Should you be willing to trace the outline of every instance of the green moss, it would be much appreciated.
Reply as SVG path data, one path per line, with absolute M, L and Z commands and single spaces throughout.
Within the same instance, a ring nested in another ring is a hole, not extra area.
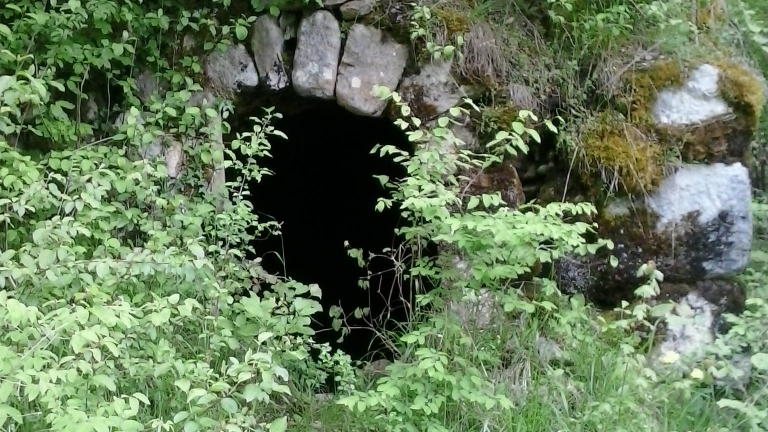
M 628 105 L 630 109 L 629 116 L 630 120 L 642 124 L 652 124 L 651 108 L 660 90 L 671 87 L 681 86 L 685 80 L 685 72 L 680 63 L 673 60 L 656 61 L 650 68 L 624 75 L 623 82 L 627 90 Z
M 668 147 L 678 147 L 681 159 L 686 162 L 745 162 L 749 154 L 749 146 L 757 129 L 764 100 L 762 84 L 756 76 L 733 61 L 725 60 L 700 59 L 690 63 L 692 68 L 704 64 L 711 64 L 721 71 L 718 85 L 720 95 L 733 110 L 734 115 L 716 119 L 702 124 L 683 127 L 658 127 L 658 133 L 661 141 Z
M 580 136 L 580 147 L 576 149 L 581 169 L 582 178 L 588 181 L 597 180 L 608 186 L 614 185 L 624 192 L 632 194 L 652 191 L 660 182 L 663 175 L 664 153 L 662 147 L 642 131 L 619 116 L 606 112 L 598 116 Z
M 468 32 L 472 23 L 469 14 L 465 11 L 447 8 L 437 8 L 433 10 L 434 18 L 438 20 L 445 30 L 446 35 L 449 40 L 453 40 L 458 35 L 462 35 Z
M 520 110 L 516 107 L 508 105 L 501 105 L 497 106 L 486 106 L 482 107 L 478 116 L 472 117 L 477 129 L 478 136 L 481 140 L 486 141 L 493 139 L 498 131 L 508 131 L 512 130 L 512 124 L 517 121 L 520 121 L 518 117 Z
M 754 133 L 757 128 L 763 106 L 765 102 L 763 85 L 754 74 L 744 68 L 740 65 L 730 60 L 718 60 L 709 62 L 720 70 L 719 89 L 720 95 L 732 108 L 738 116 L 743 116 L 745 121 L 744 125 L 748 127 L 749 131 Z
M 697 59 L 685 63 L 669 60 L 657 62 L 649 69 L 629 74 L 623 80 L 626 87 L 626 96 L 624 102 L 629 108 L 628 116 L 631 122 L 636 124 L 647 136 L 654 135 L 663 151 L 675 154 L 684 162 L 703 162 L 707 163 L 745 161 L 749 151 L 749 144 L 757 129 L 764 101 L 762 84 L 755 75 L 733 61 L 718 59 Z M 735 115 L 713 120 L 702 124 L 682 127 L 658 126 L 654 124 L 651 109 L 659 91 L 666 88 L 680 87 L 684 82 L 687 72 L 705 63 L 713 65 L 720 70 L 719 92 L 721 96 L 733 110 Z

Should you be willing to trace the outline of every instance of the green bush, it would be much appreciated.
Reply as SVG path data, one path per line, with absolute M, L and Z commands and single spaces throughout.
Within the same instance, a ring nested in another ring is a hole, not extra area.
M 751 312 L 733 320 L 734 329 L 719 340 L 703 364 L 685 365 L 685 377 L 661 372 L 647 362 L 650 334 L 667 305 L 626 304 L 608 317 L 578 296 L 565 297 L 535 268 L 565 256 L 590 254 L 611 242 L 584 240 L 593 227 L 578 220 L 596 211 L 591 204 L 529 204 L 513 209 L 503 205 L 500 194 L 467 197 L 465 172 L 499 163 L 503 157 L 528 151 L 520 132 L 538 138 L 532 129 L 500 131 L 479 155 L 461 147 L 450 127 L 475 107 L 469 100 L 427 129 L 393 91 L 379 89 L 403 114 L 398 122 L 418 148 L 412 156 L 392 147 L 376 147 L 377 154 L 403 164 L 409 174 L 404 179 L 379 178 L 390 192 L 379 201 L 378 209 L 398 204 L 409 225 L 401 230 L 408 250 L 381 253 L 415 258 L 413 265 L 403 265 L 400 283 L 437 289 L 417 295 L 411 321 L 397 334 L 386 335 L 400 356 L 375 377 L 355 370 L 348 357 L 314 342 L 309 317 L 320 311 L 318 286 L 278 278 L 245 257 L 254 236 L 277 232 L 276 224 L 260 220 L 247 198 L 247 182 L 270 174 L 258 162 L 269 155 L 271 137 L 282 134 L 270 124 L 280 114 L 268 108 L 249 131 L 224 148 L 220 137 L 233 113 L 233 101 L 221 96 L 208 106 L 193 102 L 204 88 L 200 58 L 207 52 L 246 35 L 254 14 L 276 4 L 185 3 L 118 0 L 16 1 L 0 8 L 0 428 L 16 431 L 270 431 L 321 429 L 331 431 L 748 430 L 764 430 L 766 362 L 763 240 L 759 238 L 752 268 L 745 277 L 752 288 Z M 553 19 L 585 46 L 607 48 L 613 38 L 668 21 L 661 2 L 594 4 L 548 1 Z M 748 349 L 753 371 L 741 393 L 718 394 L 716 381 L 735 371 L 732 354 Z M 171 148 L 180 141 L 186 166 L 179 177 L 169 174 L 164 160 L 140 157 L 150 147 Z M 483 327 L 461 319 L 453 308 L 476 299 L 492 309 Z M 167 88 L 147 100 L 140 98 L 136 83 L 139 67 L 162 79 Z M 228 200 L 211 190 L 216 172 L 231 167 L 241 174 L 227 183 Z M 329 405 L 315 396 L 330 375 L 341 385 Z M 646 265 L 648 283 L 636 291 L 641 298 L 654 296 L 661 276 Z M 181 52 L 178 41 L 190 32 L 202 38 L 196 52 Z M 431 242 L 441 245 L 437 259 L 422 253 Z M 437 55 L 452 50 L 434 46 Z

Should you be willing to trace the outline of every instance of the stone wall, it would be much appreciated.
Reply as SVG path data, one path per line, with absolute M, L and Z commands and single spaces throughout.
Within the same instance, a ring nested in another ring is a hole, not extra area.
M 627 68 L 619 80 L 624 92 L 609 95 L 614 104 L 595 114 L 595 121 L 583 127 L 577 144 L 557 162 L 548 159 L 545 170 L 524 158 L 508 160 L 496 168 L 469 176 L 475 180 L 467 189 L 476 194 L 499 191 L 509 206 L 515 207 L 535 197 L 544 203 L 565 198 L 590 201 L 599 208 L 597 236 L 611 239 L 616 248 L 590 257 L 568 257 L 557 262 L 554 270 L 561 289 L 569 293 L 582 292 L 606 306 L 634 298 L 634 290 L 644 281 L 635 274 L 640 265 L 651 262 L 666 276 L 661 290 L 677 301 L 691 294 L 700 302 L 714 302 L 711 309 L 723 310 L 713 298 L 720 296 L 732 311 L 734 298 L 744 298 L 740 287 L 728 279 L 745 270 L 752 239 L 751 194 L 748 166 L 749 149 L 766 90 L 754 72 L 736 62 L 712 58 L 677 66 L 664 59 L 648 59 L 639 67 Z M 364 116 L 379 117 L 387 115 L 387 105 L 371 93 L 375 85 L 397 90 L 416 116 L 429 121 L 450 109 L 471 93 L 466 82 L 457 79 L 455 62 L 438 60 L 416 63 L 412 46 L 361 18 L 375 10 L 376 0 L 326 1 L 324 8 L 260 16 L 252 25 L 247 44 L 236 44 L 208 55 L 203 64 L 208 86 L 192 103 L 210 103 L 215 96 L 234 98 L 246 91 L 249 95 L 288 92 L 312 100 L 334 100 L 350 112 Z M 539 109 L 548 95 L 532 95 L 524 85 L 510 83 L 505 108 Z M 172 178 L 182 170 L 181 142 L 165 146 L 165 156 Z M 147 73 L 137 79 L 144 97 L 163 87 Z M 455 128 L 454 134 L 470 145 L 479 139 L 472 126 Z M 545 172 L 550 186 L 527 189 L 526 180 L 537 175 Z M 611 253 L 619 259 L 618 268 L 608 265 Z M 185 37 L 184 47 L 193 47 L 196 42 L 192 36 Z M 717 295 L 701 290 L 717 286 Z M 519 177 L 520 168 L 535 175 Z M 213 137 L 221 144 L 220 126 Z M 223 174 L 218 170 L 216 177 L 221 184 Z M 150 152 L 159 155 L 159 146 Z

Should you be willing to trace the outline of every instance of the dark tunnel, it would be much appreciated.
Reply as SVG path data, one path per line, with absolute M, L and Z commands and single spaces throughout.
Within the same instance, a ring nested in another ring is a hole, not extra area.
M 366 259 L 371 252 L 380 254 L 384 248 L 396 249 L 400 243 L 394 231 L 402 222 L 398 208 L 377 212 L 374 207 L 385 191 L 374 175 L 386 175 L 392 178 L 401 178 L 406 172 L 402 166 L 370 152 L 375 144 L 391 144 L 407 151 L 411 146 L 405 134 L 388 119 L 356 116 L 334 102 L 320 103 L 313 101 L 313 106 L 302 111 L 273 121 L 273 125 L 287 136 L 287 140 L 277 137 L 270 139 L 272 157 L 262 159 L 260 164 L 275 173 L 249 185 L 254 208 L 263 218 L 273 218 L 282 224 L 282 234 L 259 239 L 252 244 L 266 271 L 307 284 L 316 283 L 321 287 L 323 312 L 314 316 L 315 340 L 344 351 L 354 360 L 374 360 L 393 356 L 371 328 L 371 320 L 389 314 L 388 324 L 382 329 L 393 330 L 398 323 L 406 320 L 408 310 L 401 296 L 411 301 L 409 293 L 398 285 L 391 260 L 380 257 L 369 262 L 367 270 L 359 267 L 357 261 L 348 255 L 345 240 L 351 247 L 363 249 Z M 347 324 L 353 330 L 338 344 L 339 333 L 334 331 L 327 311 L 333 306 L 340 306 L 347 316 Z M 370 315 L 361 319 L 354 319 L 355 308 L 370 308 Z M 362 289 L 357 282 L 371 273 L 369 290 Z M 285 258 L 282 262 L 272 251 L 277 251 Z M 239 129 L 251 129 L 252 125 L 240 125 Z

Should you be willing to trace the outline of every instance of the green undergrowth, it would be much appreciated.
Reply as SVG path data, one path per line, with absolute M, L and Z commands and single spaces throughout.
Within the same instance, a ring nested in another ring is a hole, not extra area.
M 593 238 L 596 227 L 579 221 L 596 216 L 592 201 L 505 206 L 499 193 L 467 195 L 465 173 L 483 170 L 540 143 L 538 134 L 515 120 L 520 113 L 507 97 L 477 113 L 477 105 L 467 99 L 427 129 L 393 91 L 376 89 L 400 114 L 397 123 L 417 145 L 413 156 L 389 146 L 373 150 L 402 164 L 409 175 L 400 180 L 377 177 L 386 190 L 377 207 L 400 206 L 404 249 L 379 253 L 400 265 L 400 283 L 419 288 L 430 282 L 438 289 L 416 296 L 413 319 L 397 334 L 386 335 L 400 355 L 376 375 L 360 370 L 344 355 L 314 341 L 310 321 L 320 310 L 320 286 L 279 278 L 244 258 L 255 237 L 280 234 L 278 225 L 260 218 L 247 198 L 247 184 L 272 174 L 259 165 L 279 131 L 271 126 L 280 113 L 268 108 L 253 120 L 253 129 L 224 145 L 220 137 L 233 113 L 233 101 L 222 95 L 207 106 L 192 101 L 203 88 L 200 57 L 227 42 L 245 43 L 254 14 L 275 5 L 219 0 L 202 5 L 114 0 L 20 1 L 0 7 L 0 418 L 2 430 L 67 432 L 104 431 L 506 431 L 723 431 L 764 430 L 766 369 L 764 207 L 756 204 L 757 236 L 751 267 L 744 277 L 751 290 L 750 311 L 715 347 L 708 364 L 685 365 L 682 375 L 665 375 L 646 362 L 660 308 L 625 304 L 607 318 L 580 295 L 563 296 L 547 275 L 532 271 L 562 258 L 604 254 L 609 266 L 612 242 Z M 591 97 L 595 76 L 582 76 L 599 53 L 666 34 L 665 47 L 691 40 L 688 2 L 601 2 L 554 0 L 532 6 L 519 2 L 475 0 L 389 8 L 377 17 L 402 30 L 421 56 L 454 58 L 464 79 L 504 92 L 509 81 L 524 85 L 537 95 L 560 94 L 573 119 L 595 117 Z M 636 179 L 633 188 L 650 189 L 658 179 L 658 153 L 618 115 L 587 126 L 596 165 L 579 166 L 604 178 Z M 754 371 L 743 392 L 715 391 L 714 378 L 729 372 L 731 351 L 749 346 Z M 484 151 L 445 152 L 445 146 L 456 146 L 449 128 L 471 115 L 482 120 Z M 181 141 L 183 172 L 170 177 L 165 158 L 137 158 L 152 143 L 164 148 Z M 134 80 L 145 67 L 168 80 L 165 91 L 141 101 Z M 636 295 L 652 298 L 662 276 L 643 263 Z M 748 113 L 760 111 L 751 100 L 751 84 L 735 79 L 727 86 Z M 179 35 L 207 33 L 199 53 L 180 50 Z M 692 15 L 714 32 L 721 21 L 714 8 Z M 226 167 L 240 174 L 216 186 L 214 173 Z M 456 312 L 479 298 L 492 312 Z M 327 377 L 336 378 L 338 393 L 320 399 Z M 437 243 L 442 251 L 435 259 L 423 257 L 424 247 Z M 101 111 L 95 119 L 85 107 L 96 97 Z M 667 84 L 680 77 L 664 73 L 650 83 Z M 225 186 L 229 200 L 210 192 Z M 407 268 L 401 256 L 413 257 L 416 263 Z M 118 114 L 125 114 L 122 126 L 113 126 Z M 630 138 L 636 145 L 630 150 L 620 144 Z M 232 7 L 231 17 L 215 11 Z

